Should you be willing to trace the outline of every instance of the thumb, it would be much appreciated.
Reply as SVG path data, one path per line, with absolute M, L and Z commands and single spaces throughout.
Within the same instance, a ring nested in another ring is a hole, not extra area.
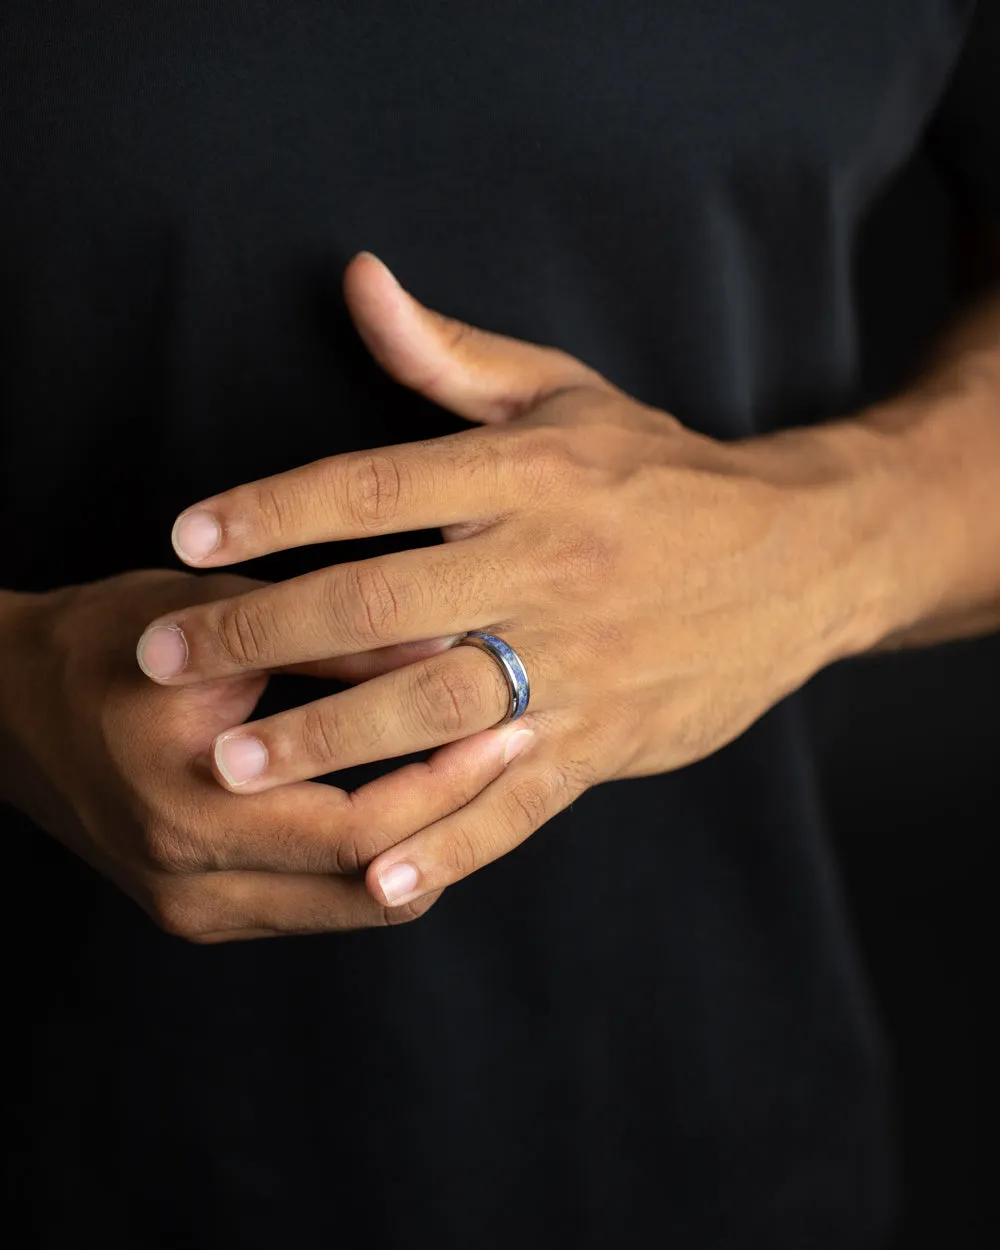
M 585 386 L 614 389 L 603 377 L 575 358 L 562 351 L 491 333 L 426 309 L 404 290 L 387 267 L 372 253 L 361 252 L 349 263 L 344 278 L 344 293 L 352 318 L 368 350 L 391 377 L 467 420 L 483 423 L 498 423 L 518 417 L 555 392 L 570 387 Z

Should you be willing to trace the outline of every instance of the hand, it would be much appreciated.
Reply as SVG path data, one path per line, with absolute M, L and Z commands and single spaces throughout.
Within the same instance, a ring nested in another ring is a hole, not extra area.
M 168 691 L 153 688 L 134 665 L 134 639 L 150 616 L 241 592 L 259 583 L 224 574 L 197 578 L 183 572 L 139 572 L 34 598 L 5 615 L 0 693 L 2 758 L 0 794 L 129 893 L 165 930 L 203 942 L 278 933 L 353 928 L 407 920 L 427 909 L 423 902 L 397 915 L 374 901 L 357 875 L 361 862 L 467 801 L 501 771 L 507 730 L 479 735 L 349 794 L 326 785 L 304 783 L 245 798 L 225 793 L 212 778 L 207 758 L 214 736 L 250 715 L 268 679 L 258 672 Z
M 471 803 L 378 855 L 367 870 L 373 897 L 397 905 L 440 889 L 508 851 L 594 783 L 675 769 L 717 750 L 833 657 L 858 648 L 856 534 L 838 487 L 838 463 L 820 436 L 798 435 L 727 446 L 688 431 L 670 416 L 630 398 L 586 366 L 561 352 L 510 340 L 454 322 L 418 306 L 375 258 L 362 254 L 347 270 L 344 290 L 357 327 L 376 358 L 394 378 L 481 426 L 453 436 L 326 460 L 230 491 L 189 509 L 175 525 L 175 547 L 189 564 L 213 568 L 297 545 L 442 526 L 446 544 L 337 566 L 159 619 L 139 643 L 147 674 L 171 688 L 329 656 L 348 656 L 485 627 L 505 639 L 523 657 L 533 685 L 524 725 L 535 731 L 527 750 Z M 506 684 L 488 655 L 459 646 L 384 674 L 339 695 L 222 733 L 213 746 L 216 777 L 232 791 L 263 793 L 341 767 L 436 746 L 496 724 L 508 704 Z

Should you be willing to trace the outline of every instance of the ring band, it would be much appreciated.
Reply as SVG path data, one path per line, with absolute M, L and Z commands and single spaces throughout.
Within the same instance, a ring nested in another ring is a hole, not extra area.
M 474 646 L 488 654 L 497 663 L 507 680 L 510 698 L 507 713 L 497 724 L 502 724 L 518 719 L 527 709 L 530 696 L 530 685 L 526 669 L 516 651 L 500 638 L 484 631 L 470 631 L 456 644 Z

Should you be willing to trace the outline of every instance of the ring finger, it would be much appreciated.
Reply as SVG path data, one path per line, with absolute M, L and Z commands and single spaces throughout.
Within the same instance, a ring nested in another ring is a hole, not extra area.
M 458 645 L 443 653 L 379 676 L 333 696 L 227 731 L 214 740 L 213 763 L 217 778 L 226 788 L 244 793 L 256 792 L 338 771 L 356 765 L 393 758 L 441 746 L 499 724 L 508 712 L 511 688 L 496 661 L 473 646 Z M 532 679 L 531 708 L 546 707 L 547 674 L 534 661 L 541 650 L 519 640 L 516 648 Z

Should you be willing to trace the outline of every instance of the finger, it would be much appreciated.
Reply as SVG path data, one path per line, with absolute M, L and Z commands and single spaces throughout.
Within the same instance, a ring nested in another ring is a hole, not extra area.
M 523 584 L 508 561 L 500 561 L 488 536 L 481 535 L 453 543 L 389 554 L 373 559 L 335 566 L 255 589 L 244 595 L 195 606 L 160 617 L 147 628 L 137 646 L 137 661 L 147 676 L 160 683 L 183 684 L 304 663 L 471 630 L 510 616 L 518 589 Z
M 343 871 L 362 872 L 376 856 L 422 828 L 465 806 L 481 793 L 532 740 L 531 730 L 518 723 L 489 730 L 439 749 L 425 761 L 412 763 L 367 783 L 352 794 L 353 834 L 341 839 L 338 861 Z
M 385 264 L 370 253 L 361 253 L 349 264 L 344 277 L 344 296 L 359 333 L 374 358 L 393 378 L 466 419 L 484 423 L 499 423 L 519 416 L 558 390 L 580 386 L 615 389 L 597 372 L 562 350 L 518 340 L 473 327 L 422 306 L 402 288 Z
M 231 490 L 188 508 L 174 523 L 173 542 L 180 559 L 204 568 L 233 563 L 279 549 L 370 534 L 440 528 L 471 522 L 510 506 L 510 466 L 493 455 L 490 439 L 468 434 L 335 457 Z M 376 359 L 396 380 L 470 420 L 489 424 L 510 421 L 560 392 L 580 388 L 618 394 L 617 388 L 595 371 L 562 350 L 528 343 L 473 327 L 426 308 L 404 291 L 382 261 L 363 252 L 346 268 L 344 283 L 345 297 L 359 332 Z
M 469 805 L 417 833 L 375 859 L 367 869 L 366 880 L 373 897 L 388 906 L 409 905 L 428 892 L 433 893 L 465 877 L 515 848 L 539 827 L 576 799 L 586 786 L 572 779 L 540 744 L 534 744 Z
M 150 836 L 149 857 L 151 868 L 172 877 L 238 870 L 349 875 L 361 871 L 377 854 L 419 829 L 464 806 L 503 771 L 508 744 L 518 727 L 506 725 L 449 745 L 422 762 L 408 764 L 351 792 L 323 784 L 300 783 L 257 796 L 250 802 L 232 795 L 221 795 L 216 780 L 206 775 L 200 813 L 187 836 L 173 825 Z
M 216 775 L 223 786 L 244 793 L 254 793 L 378 760 L 386 760 L 437 747 L 499 724 L 509 711 L 510 687 L 497 662 L 477 648 L 460 646 L 444 654 L 391 672 L 345 691 L 223 732 L 214 740 L 213 759 Z M 520 648 L 525 663 L 535 669 L 530 649 Z M 545 706 L 544 686 L 535 692 L 536 706 Z
M 212 568 L 295 546 L 373 534 L 445 527 L 471 522 L 511 506 L 518 465 L 495 455 L 491 439 L 471 433 L 330 458 L 226 492 L 188 508 L 174 523 L 173 540 L 178 556 L 189 564 Z M 522 415 L 559 392 L 583 387 L 617 394 L 617 389 L 594 370 L 563 351 L 488 332 L 426 309 L 404 291 L 382 261 L 363 252 L 346 268 L 344 295 L 360 335 L 377 360 L 396 380 L 469 420 L 493 425 Z
M 175 521 L 171 539 L 178 557 L 190 565 L 205 568 L 232 564 L 277 551 L 316 543 L 438 528 L 487 520 L 512 508 L 525 497 L 527 476 L 523 471 L 528 452 L 508 439 L 501 449 L 493 432 L 479 430 L 430 440 L 331 457 L 237 487 L 187 508 Z
M 327 876 L 232 872 L 158 883 L 147 910 L 164 930 L 190 941 L 207 944 L 271 936 L 336 932 L 391 925 L 414 919 L 427 911 L 440 894 L 427 894 L 411 907 L 388 908 L 372 899 L 361 880 Z

